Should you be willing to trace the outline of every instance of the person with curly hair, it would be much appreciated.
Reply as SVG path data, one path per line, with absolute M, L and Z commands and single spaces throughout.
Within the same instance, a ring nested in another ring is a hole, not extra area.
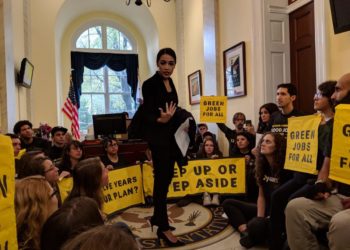
M 286 141 L 282 135 L 274 133 L 266 132 L 258 143 L 255 167 L 256 179 L 259 190 L 258 196 L 256 204 L 233 199 L 224 200 L 223 207 L 225 212 L 229 219 L 230 224 L 237 230 L 239 231 L 241 236 L 240 243 L 244 247 L 249 248 L 266 240 L 269 227 L 268 217 L 270 214 L 270 198 L 273 191 L 291 178 L 291 172 L 283 169 L 285 159 L 286 145 Z
M 58 207 L 58 202 L 56 196 L 56 192 L 48 183 L 43 176 L 30 176 L 17 181 L 15 185 L 15 205 L 18 245 L 19 249 L 29 249 L 40 250 L 40 236 L 43 225 L 47 219 Z

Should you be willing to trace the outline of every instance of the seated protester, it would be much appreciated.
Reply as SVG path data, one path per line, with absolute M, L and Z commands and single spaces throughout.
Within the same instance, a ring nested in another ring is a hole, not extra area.
M 307 196 L 310 198 L 300 197 L 290 200 L 285 210 L 286 220 L 286 227 L 288 243 L 291 250 L 300 249 L 321 249 L 317 240 L 316 233 L 320 231 L 329 229 L 327 234 L 330 249 L 347 249 L 350 244 L 348 232 L 349 230 L 348 222 L 350 218 L 350 186 L 342 183 L 335 183 L 337 187 L 337 194 L 330 194 L 330 190 L 327 188 L 328 178 L 328 174 L 330 163 L 330 157 L 325 157 L 322 167 L 317 177 L 312 194 Z M 335 91 L 330 97 L 334 105 L 343 104 L 350 104 L 350 73 L 347 73 L 338 80 L 335 86 Z M 316 94 L 314 99 L 322 98 L 323 99 L 325 95 L 320 96 Z M 324 90 L 318 89 L 324 94 Z
M 59 168 L 60 178 L 70 176 L 72 173 L 73 169 L 78 162 L 83 159 L 83 148 L 82 143 L 74 139 L 71 143 L 67 143 L 64 148 L 61 161 L 57 164 L 58 170 Z
M 66 200 L 68 201 L 76 197 L 84 196 L 89 197 L 93 199 L 97 202 L 99 209 L 102 211 L 103 200 L 102 187 L 108 184 L 108 170 L 101 161 L 98 157 L 92 157 L 81 161 L 77 163 L 73 169 L 73 174 L 72 172 L 73 180 L 73 187 L 71 191 Z
M 217 143 L 211 138 L 206 138 L 203 143 L 201 151 L 201 153 L 197 155 L 197 159 L 211 159 L 222 158 L 222 156 L 223 156 L 221 152 L 218 148 Z M 220 205 L 219 196 L 219 194 L 213 194 L 213 197 L 211 198 L 209 193 L 208 192 L 204 192 L 203 197 L 203 206 L 216 205 L 216 206 Z
M 220 152 L 219 147 L 217 143 L 215 138 L 216 138 L 215 134 L 212 133 L 208 131 L 207 130 L 204 134 L 203 132 L 203 141 L 207 139 L 211 139 L 216 142 L 216 146 Z M 202 153 L 202 151 L 204 147 L 203 146 L 203 142 L 199 144 L 199 147 L 197 152 L 196 153 L 195 158 L 197 158 L 199 154 L 200 156 Z
M 88 250 L 92 249 L 115 250 L 136 250 L 140 249 L 137 243 L 133 237 L 129 234 L 123 230 L 112 225 L 105 225 L 92 228 L 80 234 L 66 243 L 61 250 Z
M 11 138 L 12 144 L 14 150 L 15 164 L 15 178 L 18 178 L 18 174 L 19 170 L 18 168 L 19 164 L 19 160 L 25 152 L 26 151 L 25 149 L 21 150 L 21 142 L 18 136 L 14 134 L 7 133 L 6 136 L 8 136 Z
M 102 162 L 106 168 L 108 168 L 110 170 L 116 169 L 122 167 L 127 165 L 121 161 L 118 155 L 118 151 L 119 147 L 118 144 L 117 139 L 113 138 L 105 138 L 102 142 L 105 153 L 104 155 L 100 157 Z
M 247 132 L 240 132 L 238 133 L 237 134 L 236 140 L 237 146 L 237 151 L 234 156 L 235 157 L 245 157 L 246 175 L 246 192 L 245 199 L 248 201 L 255 202 L 258 196 L 258 187 L 255 180 L 255 158 L 253 154 L 252 153 L 252 149 L 254 148 L 255 144 L 254 136 L 251 134 Z
M 201 123 L 197 124 L 197 131 L 195 137 L 195 142 L 192 148 L 190 149 L 189 150 L 191 155 L 193 155 L 197 153 L 200 147 L 200 144 L 203 143 L 203 134 L 208 131 L 208 127 L 206 123 Z M 195 156 L 190 156 L 190 158 L 195 158 Z
M 319 192 L 327 190 L 330 186 L 328 178 L 332 139 L 333 122 L 334 112 L 331 97 L 334 92 L 336 81 L 328 81 L 318 85 L 318 91 L 314 97 L 314 109 L 323 116 L 318 128 L 318 148 L 317 159 L 315 163 L 316 168 L 319 172 L 317 176 L 296 172 L 294 172 L 294 178 L 288 182 L 275 191 L 271 199 L 271 215 L 270 222 L 271 226 L 270 230 L 271 244 L 270 249 L 280 249 L 283 245 L 285 241 L 285 223 L 284 225 L 285 218 L 284 211 L 288 201 L 297 197 L 306 197 L 313 198 Z M 314 185 L 316 179 L 325 181 L 325 183 Z M 302 175 L 307 176 L 303 178 L 295 178 Z
M 259 120 L 258 127 L 256 133 L 263 134 L 266 132 L 272 131 L 271 130 L 271 115 L 275 112 L 279 111 L 278 106 L 274 103 L 267 103 L 263 105 L 262 105 L 259 110 Z
M 193 201 L 198 200 L 194 198 L 197 198 L 196 195 L 187 195 L 182 198 L 176 203 L 178 207 L 182 207 L 186 206 L 192 202 Z M 217 149 L 220 152 L 221 156 L 219 157 L 222 157 L 222 154 L 215 139 L 215 135 L 208 131 L 207 131 L 203 133 L 203 137 L 204 141 L 208 139 L 209 140 L 215 141 L 215 145 Z M 207 157 L 202 155 L 204 155 L 202 151 L 204 149 L 203 144 L 202 142 L 199 146 L 199 148 L 196 154 L 192 156 L 193 158 L 191 159 L 197 159 L 197 157 L 205 158 Z M 211 196 L 207 197 L 206 204 L 207 205 L 211 205 L 212 203 L 211 198 L 209 202 L 208 198 Z M 214 201 L 215 206 L 217 204 L 219 204 L 219 199 L 216 199 L 216 197 Z
M 67 129 L 63 127 L 59 126 L 55 126 L 57 127 L 53 127 L 51 131 L 52 144 L 49 151 L 48 155 L 52 161 L 53 161 L 56 163 L 60 161 L 62 156 L 64 147 L 66 143 L 66 138 L 65 136 L 67 132 Z
M 40 150 L 46 153 L 47 153 L 50 147 L 50 142 L 45 139 L 40 138 L 34 136 L 34 132 L 32 128 L 32 124 L 30 121 L 26 120 L 20 120 L 14 125 L 13 132 L 20 137 L 21 141 L 21 147 L 25 149 L 26 149 L 27 153 L 29 151 L 33 151 Z
M 103 202 L 103 195 L 102 191 L 103 186 L 108 185 L 108 170 L 101 161 L 98 156 L 80 161 L 74 168 L 73 171 L 73 185 L 72 189 L 65 201 L 65 203 L 77 197 L 88 197 L 93 199 L 97 204 L 101 214 L 104 220 L 106 219 L 106 215 L 102 212 Z M 117 223 L 116 226 L 129 229 L 130 228 L 123 223 Z
M 10 137 L 11 139 L 14 151 L 14 155 L 15 159 L 20 159 L 23 154 L 24 154 L 26 150 L 21 148 L 21 141 L 18 135 L 13 134 L 9 133 L 5 134 L 5 135 Z
M 54 164 L 48 157 L 44 156 L 39 156 L 30 160 L 28 164 L 28 171 L 26 171 L 27 176 L 40 175 L 44 177 L 49 183 L 53 189 L 57 191 L 56 194 L 58 202 L 58 207 L 60 207 L 62 203 L 61 197 L 60 195 L 58 183 L 59 179 L 58 169 Z
M 30 172 L 29 168 L 29 164 L 32 159 L 39 157 L 45 157 L 45 155 L 43 151 L 31 151 L 24 153 L 22 157 L 17 161 L 15 161 L 15 166 L 18 180 L 19 179 L 32 175 L 27 172 Z
M 283 169 L 286 149 L 286 140 L 279 134 L 269 132 L 264 134 L 259 143 L 257 148 L 258 150 L 256 160 L 256 180 L 259 187 L 259 193 L 257 203 L 251 203 L 233 199 L 228 199 L 223 202 L 223 207 L 225 212 L 229 219 L 230 224 L 241 233 L 240 244 L 247 248 L 253 247 L 255 245 L 263 242 L 267 239 L 268 227 L 268 220 L 267 218 L 270 214 L 270 199 L 271 195 L 276 188 L 284 183 L 291 178 L 291 173 L 288 171 Z
M 46 180 L 41 176 L 30 176 L 17 181 L 15 184 L 15 207 L 17 231 L 18 249 L 29 249 L 40 250 L 40 236 L 42 229 L 42 227 L 46 220 L 57 208 L 57 200 L 55 192 Z
M 223 123 L 217 123 L 217 124 L 219 128 L 225 135 L 229 143 L 229 156 L 233 156 L 237 146 L 236 145 L 236 134 L 239 132 L 243 132 L 244 130 L 244 126 L 246 119 L 245 115 L 243 114 L 244 113 L 238 112 L 234 114 L 233 119 L 233 123 L 235 127 L 235 129 L 231 129 L 228 127 Z
M 48 218 L 43 227 L 41 235 L 41 250 L 59 250 L 70 239 L 91 228 L 104 224 L 99 208 L 95 200 L 91 198 L 83 196 L 80 196 L 64 202 L 61 208 L 56 211 Z

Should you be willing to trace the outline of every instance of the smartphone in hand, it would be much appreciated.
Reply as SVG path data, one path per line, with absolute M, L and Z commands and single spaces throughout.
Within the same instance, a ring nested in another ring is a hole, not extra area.
M 248 126 L 252 126 L 252 121 L 250 120 L 246 120 L 245 125 Z

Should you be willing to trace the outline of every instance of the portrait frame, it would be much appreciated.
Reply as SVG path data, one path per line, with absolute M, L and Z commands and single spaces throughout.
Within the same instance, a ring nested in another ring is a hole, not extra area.
M 246 94 L 246 76 L 245 53 L 245 42 L 243 41 L 231 47 L 223 52 L 224 68 L 224 88 L 226 98 L 233 98 L 247 95 Z
M 189 97 L 189 101 L 191 105 L 200 103 L 200 98 L 202 95 L 202 83 L 201 72 L 202 71 L 198 70 L 188 75 L 188 81 Z

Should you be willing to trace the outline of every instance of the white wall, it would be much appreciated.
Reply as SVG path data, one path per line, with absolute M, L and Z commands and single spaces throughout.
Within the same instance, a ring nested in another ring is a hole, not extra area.
M 106 0 L 97 1 L 93 0 L 59 0 L 55 1 L 37 0 L 31 2 L 31 35 L 32 41 L 31 56 L 35 69 L 31 94 L 31 119 L 35 127 L 42 121 L 46 121 L 51 125 L 62 124 L 61 105 L 66 97 L 68 90 L 70 67 L 70 41 L 75 28 L 90 18 L 103 17 L 122 22 L 135 36 L 138 42 L 140 57 L 140 80 L 145 80 L 153 74 L 156 68 L 155 57 L 160 47 L 170 46 L 176 50 L 175 2 L 153 1 L 150 8 L 145 6 L 137 7 L 133 2 L 127 7 L 124 1 Z M 63 125 L 70 127 L 66 119 Z M 19 58 L 23 56 L 24 52 L 19 52 Z M 20 16 L 19 10 L 13 16 Z M 15 59 L 18 64 L 20 59 Z M 24 92 L 21 97 L 25 98 Z M 174 76 L 176 82 L 177 75 Z M 23 118 L 28 116 L 23 114 Z
M 252 61 L 253 24 L 252 9 L 253 0 L 221 0 L 218 1 L 219 19 L 218 21 L 219 25 L 219 35 L 221 60 L 219 60 L 221 72 L 219 72 L 220 77 L 219 86 L 219 94 L 224 96 L 224 84 L 223 61 L 223 51 L 233 46 L 242 41 L 245 41 L 246 57 L 246 88 L 247 94 L 246 96 L 228 99 L 227 119 L 226 125 L 233 128 L 232 118 L 234 113 L 239 112 L 243 112 L 246 116 L 246 118 L 252 120 L 256 126 L 257 121 L 258 111 L 254 108 L 259 101 L 254 98 L 256 89 L 254 85 L 258 83 L 252 83 L 252 74 L 253 70 Z M 220 147 L 226 154 L 228 146 L 227 140 L 223 140 L 223 135 L 220 131 L 220 138 L 221 140 Z

